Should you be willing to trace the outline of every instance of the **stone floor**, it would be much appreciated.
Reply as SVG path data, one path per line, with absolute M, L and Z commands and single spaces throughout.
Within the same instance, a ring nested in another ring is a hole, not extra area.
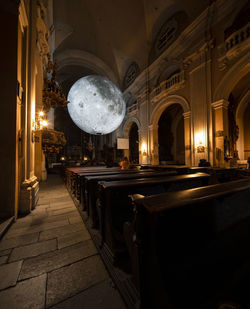
M 79 308 L 94 309 L 104 308 L 125 309 L 124 304 L 118 292 L 115 288 L 83 222 L 75 206 L 59 176 L 50 174 L 48 181 L 40 184 L 39 202 L 36 208 L 27 216 L 19 219 L 13 224 L 0 243 L 0 309 L 45 308 L 64 309 L 68 308 L 73 309 Z

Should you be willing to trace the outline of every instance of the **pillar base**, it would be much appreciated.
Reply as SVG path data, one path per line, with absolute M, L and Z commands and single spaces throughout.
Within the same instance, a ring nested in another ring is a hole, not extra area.
M 32 209 L 36 207 L 38 201 L 39 183 L 37 180 L 37 177 L 34 176 L 28 180 L 25 180 L 22 184 L 20 190 L 19 210 L 19 214 L 24 215 L 30 213 Z

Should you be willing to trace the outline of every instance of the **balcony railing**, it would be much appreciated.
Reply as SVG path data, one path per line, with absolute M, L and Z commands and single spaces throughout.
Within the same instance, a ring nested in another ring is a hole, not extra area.
M 129 114 L 133 112 L 135 113 L 138 109 L 138 103 L 137 102 L 132 105 L 128 107 L 127 108 L 127 114 Z
M 184 83 L 185 82 L 184 75 L 184 71 L 175 74 L 168 79 L 162 82 L 158 87 L 154 88 L 152 92 L 151 93 L 151 97 L 154 97 L 158 95 L 164 91 L 168 91 L 176 89 L 176 90 L 180 88 Z
M 249 23 L 244 26 L 244 27 L 230 35 L 225 41 L 226 53 L 234 47 L 238 45 L 243 42 L 250 37 L 250 21 Z

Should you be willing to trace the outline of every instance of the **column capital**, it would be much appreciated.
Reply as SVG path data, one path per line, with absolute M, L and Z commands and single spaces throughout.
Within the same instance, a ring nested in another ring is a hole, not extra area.
M 219 100 L 215 102 L 211 103 L 212 108 L 215 110 L 221 108 L 227 109 L 229 104 L 230 103 L 226 100 L 224 99 L 220 99 L 222 100 Z
M 192 118 L 191 117 L 191 111 L 187 111 L 189 112 L 184 112 L 183 115 L 184 119 Z
M 158 130 L 159 125 L 154 125 L 152 124 L 148 126 L 148 128 L 150 131 L 157 130 Z

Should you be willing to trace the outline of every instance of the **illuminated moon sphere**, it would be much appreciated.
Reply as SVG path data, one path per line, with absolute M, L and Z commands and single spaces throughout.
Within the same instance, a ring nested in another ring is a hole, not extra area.
M 118 128 L 124 118 L 126 110 L 126 105 L 121 92 L 113 82 L 106 78 L 101 76 L 90 75 L 79 79 L 79 80 L 74 83 L 70 90 L 67 98 L 69 102 L 67 106 L 70 115 L 75 124 L 84 131 L 91 134 L 107 134 Z

